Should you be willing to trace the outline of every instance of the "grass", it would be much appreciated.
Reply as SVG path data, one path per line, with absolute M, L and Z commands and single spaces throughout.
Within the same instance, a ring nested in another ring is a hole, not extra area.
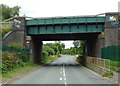
M 44 57 L 42 61 L 43 63 L 47 63 L 52 62 L 60 58 L 62 56 L 48 56 Z
M 105 68 L 109 69 L 110 67 L 110 61 L 109 60 L 105 60 Z
M 3 83 L 8 81 L 13 80 L 19 77 L 20 77 L 25 74 L 31 71 L 34 71 L 36 67 L 37 69 L 39 66 L 34 64 L 31 62 L 27 62 L 23 64 L 25 64 L 25 66 L 24 67 L 20 67 L 12 70 L 6 74 L 2 74 L 2 77 Z
M 120 70 L 118 68 L 112 67 L 110 69 L 116 72 L 120 73 Z
M 119 66 L 120 68 L 120 62 L 118 61 L 110 61 L 110 65 L 111 65 L 110 69 L 118 73 L 120 73 Z
M 5 28 L 3 29 L 2 27 L 2 37 L 4 37 L 4 35 L 8 33 L 10 31 L 12 31 L 12 28 Z
M 109 71 L 107 72 L 104 74 L 103 73 L 103 77 L 107 77 L 112 78 L 113 77 L 113 73 Z
M 110 65 L 116 67 L 120 67 L 120 61 L 110 61 Z

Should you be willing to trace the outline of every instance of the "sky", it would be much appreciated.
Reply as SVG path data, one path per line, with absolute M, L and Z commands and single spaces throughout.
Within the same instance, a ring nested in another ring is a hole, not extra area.
M 17 5 L 21 7 L 20 12 L 20 16 L 27 15 L 25 16 L 32 17 L 48 17 L 65 16 L 76 16 L 89 15 L 93 15 L 109 12 L 118 12 L 118 3 L 120 0 L 0 0 L 0 4 L 5 4 L 11 7 L 15 6 Z M 66 44 L 65 48 L 68 48 L 73 46 L 72 42 L 74 41 L 61 41 Z M 50 42 L 45 41 L 45 42 L 42 43 L 50 43 L 54 41 L 48 41 Z

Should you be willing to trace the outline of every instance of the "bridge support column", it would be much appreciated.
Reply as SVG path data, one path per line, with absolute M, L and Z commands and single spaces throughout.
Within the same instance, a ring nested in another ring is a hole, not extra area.
M 104 33 L 99 34 L 96 38 L 95 38 L 91 40 L 92 39 L 88 40 L 87 41 L 87 56 L 96 57 L 101 57 L 101 50 L 104 46 Z
M 35 63 L 38 64 L 40 64 L 42 59 L 42 46 L 43 44 L 41 40 L 36 37 L 31 37 L 32 41 L 31 39 L 31 47 L 32 45 L 31 53 L 32 55 L 30 60 Z
M 25 18 L 23 17 L 17 17 L 15 18 L 14 19 L 14 23 L 13 21 L 14 25 L 13 26 L 13 30 L 6 34 L 3 39 L 3 44 L 7 46 L 8 46 L 9 43 L 19 43 L 25 47 L 26 47 L 26 40 L 25 36 L 26 38 L 26 33 L 25 22 Z
M 95 57 L 93 56 L 95 56 L 94 51 L 94 41 L 96 40 L 88 40 L 86 41 L 87 47 L 87 56 Z
M 120 19 L 118 19 L 118 15 L 120 18 L 120 13 L 106 13 L 106 17 L 105 30 L 105 47 L 115 45 L 120 45 L 120 22 L 119 24 L 120 20 L 119 22 Z M 114 18 L 116 20 L 112 21 L 114 20 L 111 21 L 108 19 L 112 18 L 110 19 Z
M 101 58 L 102 54 L 101 56 L 102 52 L 101 54 L 102 50 L 102 49 L 105 45 L 104 32 L 101 32 L 103 33 L 99 34 L 97 39 L 96 39 L 94 47 L 95 47 L 95 52 L 94 50 L 95 54 L 95 57 L 97 57 Z

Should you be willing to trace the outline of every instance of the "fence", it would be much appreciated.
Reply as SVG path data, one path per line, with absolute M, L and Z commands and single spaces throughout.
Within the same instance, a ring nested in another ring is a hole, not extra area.
M 114 61 L 120 61 L 120 46 L 110 46 L 102 48 L 102 58 L 104 59 L 108 59 Z
M 29 49 L 24 48 L 20 49 L 22 48 L 17 48 L 5 46 L 2 46 L 2 51 L 12 51 L 19 52 L 19 53 L 27 55 L 29 58 Z
M 89 64 L 96 65 L 98 68 L 98 66 L 103 68 L 104 69 L 110 69 L 110 60 L 106 59 L 99 58 L 93 57 L 86 57 L 86 63 Z

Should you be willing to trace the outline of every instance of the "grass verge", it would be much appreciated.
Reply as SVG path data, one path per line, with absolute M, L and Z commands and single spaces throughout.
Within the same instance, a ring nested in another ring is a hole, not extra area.
M 62 56 L 60 55 L 56 55 L 52 56 L 48 56 L 43 58 L 42 62 L 45 63 L 49 63 L 54 61 L 60 58 Z
M 113 76 L 113 72 L 109 71 L 108 71 L 103 75 L 101 76 L 106 77 L 112 78 Z
M 25 75 L 26 74 L 27 74 L 32 71 L 34 71 L 40 67 L 41 66 L 36 65 L 31 62 L 26 62 L 25 64 L 24 62 L 24 67 L 20 67 L 12 70 L 6 74 L 2 74 L 2 83 L 4 83 L 14 81 L 14 80 L 19 78 Z

